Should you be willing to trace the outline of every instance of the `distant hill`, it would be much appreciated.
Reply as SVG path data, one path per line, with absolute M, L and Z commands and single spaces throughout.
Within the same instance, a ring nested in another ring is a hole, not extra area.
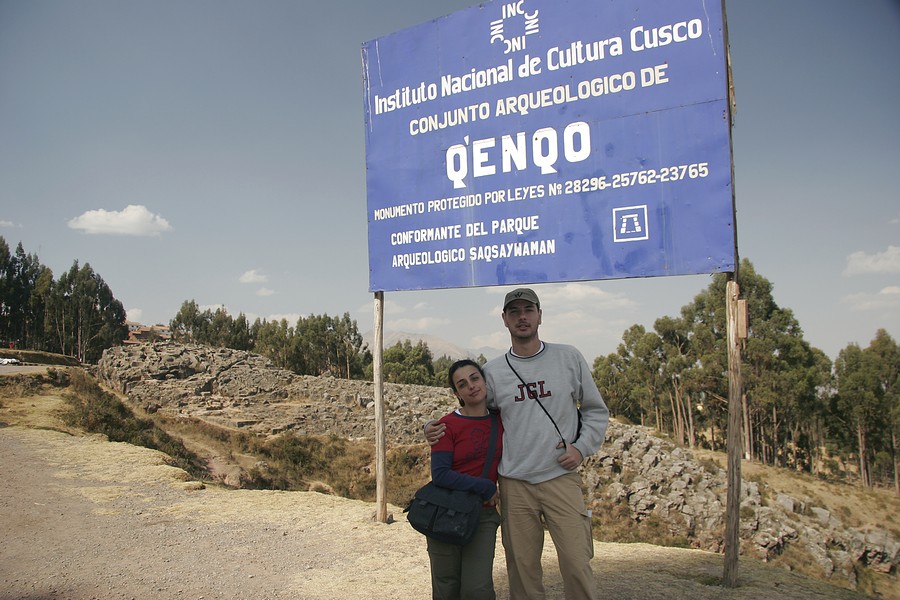
M 421 341 L 427 344 L 435 359 L 445 355 L 456 360 L 464 358 L 476 358 L 482 354 L 488 359 L 501 355 L 506 349 L 485 347 L 470 349 L 463 348 L 439 337 L 425 334 L 402 332 L 384 331 L 383 345 L 385 349 L 389 348 L 408 339 L 414 345 Z M 371 330 L 363 334 L 364 342 L 372 349 L 374 341 L 374 334 Z

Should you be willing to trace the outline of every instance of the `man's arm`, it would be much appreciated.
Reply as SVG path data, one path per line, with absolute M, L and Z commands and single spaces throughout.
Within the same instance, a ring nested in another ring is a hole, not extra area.
M 595 453 L 600 447 L 604 440 L 609 421 L 609 411 L 594 381 L 590 370 L 585 359 L 579 352 L 581 380 L 580 385 L 582 393 L 580 408 L 582 416 L 582 431 L 577 441 L 569 445 L 569 448 L 575 449 L 581 454 L 582 459 Z
M 444 434 L 446 429 L 446 425 L 435 420 L 430 420 L 424 427 L 424 434 L 427 442 L 433 447 Z

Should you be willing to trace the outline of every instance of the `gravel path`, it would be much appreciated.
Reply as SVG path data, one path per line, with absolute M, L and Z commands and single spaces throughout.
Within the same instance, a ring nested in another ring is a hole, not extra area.
M 420 598 L 419 589 L 428 585 L 428 571 L 421 551 L 422 541 L 402 523 L 378 524 L 372 521 L 372 505 L 314 493 L 214 490 L 186 480 L 184 472 L 165 465 L 162 453 L 127 445 L 47 431 L 7 428 L 0 430 L 0 478 L 5 482 L 0 497 L 0 514 L 4 540 L 0 548 L 0 599 L 68 598 L 224 598 Z

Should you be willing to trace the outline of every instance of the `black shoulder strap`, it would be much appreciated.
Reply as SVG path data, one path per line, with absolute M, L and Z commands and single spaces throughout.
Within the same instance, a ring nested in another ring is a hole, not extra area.
M 496 444 L 499 433 L 499 429 L 497 416 L 493 413 L 489 413 L 491 421 L 491 428 L 489 438 L 489 443 L 487 456 L 482 475 L 483 478 L 487 479 L 489 474 L 496 448 Z

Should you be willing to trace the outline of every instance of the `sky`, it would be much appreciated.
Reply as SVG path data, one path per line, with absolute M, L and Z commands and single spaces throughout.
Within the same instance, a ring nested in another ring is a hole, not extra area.
M 303 1 L 173 0 L 0 0 L 0 233 L 13 251 L 18 243 L 59 276 L 77 260 L 100 275 L 135 322 L 168 324 L 185 301 L 265 320 L 349 313 L 364 333 L 374 328 L 374 294 L 369 291 L 365 145 L 361 46 L 369 41 L 477 4 L 459 0 Z M 807 341 L 833 358 L 851 342 L 866 347 L 880 327 L 900 341 L 900 75 L 900 3 L 894 0 L 726 0 L 726 12 L 737 106 L 732 134 L 738 253 L 772 284 L 775 303 L 794 312 Z M 624 331 L 636 322 L 651 330 L 657 317 L 678 315 L 710 282 L 710 275 L 681 276 L 536 285 L 543 309 L 542 339 L 576 345 L 589 361 L 615 351 Z M 502 297 L 511 287 L 385 292 L 384 329 L 436 336 L 466 349 L 509 347 L 509 336 L 500 319 Z

